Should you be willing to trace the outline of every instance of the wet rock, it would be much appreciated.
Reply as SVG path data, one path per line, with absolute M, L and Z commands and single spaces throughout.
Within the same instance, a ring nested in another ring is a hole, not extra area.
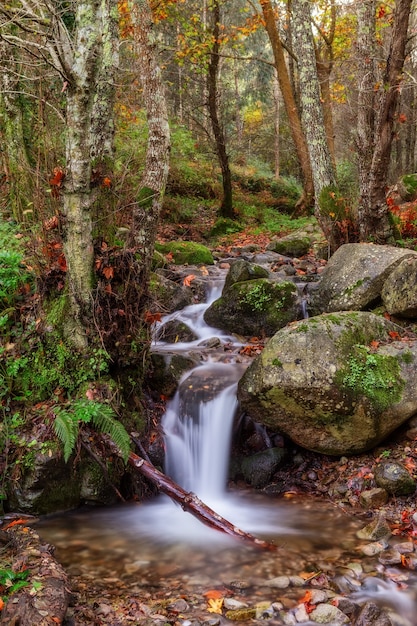
M 268 250 L 290 257 L 299 257 L 307 254 L 312 244 L 311 239 L 307 236 L 301 236 L 296 233 L 295 234 L 291 234 L 272 241 L 267 247 Z
M 266 450 L 245 458 L 242 460 L 241 469 L 245 480 L 255 488 L 260 488 L 266 485 L 271 479 L 275 472 L 282 464 L 286 457 L 286 451 L 281 448 L 270 448 Z
M 398 496 L 405 495 L 409 495 L 415 492 L 416 487 L 416 483 L 407 470 L 402 464 L 392 461 L 387 461 L 377 465 L 374 472 L 376 485 L 386 490 L 389 494 Z
M 393 623 L 389 616 L 379 607 L 375 603 L 371 602 L 367 602 L 363 607 L 355 623 L 355 626 L 393 626 Z
M 207 324 L 226 331 L 248 336 L 270 336 L 289 322 L 298 318 L 298 293 L 296 285 L 292 282 L 271 280 L 264 278 L 234 283 L 222 292 L 222 296 L 211 304 L 204 314 L 204 319 Z
M 381 553 L 386 549 L 388 545 L 387 542 L 383 541 L 378 541 L 380 542 L 373 542 L 364 546 L 361 548 L 361 552 L 366 556 L 374 556 Z
M 197 339 L 197 336 L 185 323 L 178 320 L 171 320 L 160 327 L 156 336 L 156 340 L 168 343 L 185 342 L 191 342 Z
M 388 494 L 386 490 L 379 487 L 368 490 L 363 491 L 360 495 L 360 504 L 365 508 L 369 509 L 378 508 L 382 506 L 387 503 L 388 499 Z
M 334 626 L 341 624 L 345 624 L 350 622 L 348 616 L 342 612 L 339 608 L 333 605 L 329 604 L 319 604 L 309 615 L 309 619 L 316 623 L 323 624 L 331 624 Z
M 401 563 L 401 554 L 396 550 L 392 548 L 381 552 L 378 558 L 379 562 L 383 564 L 384 565 L 392 565 Z
M 273 588 L 284 589 L 290 586 L 290 580 L 288 576 L 282 575 L 269 580 L 264 583 L 264 587 L 265 586 Z
M 269 278 L 269 272 L 263 267 L 251 262 L 240 259 L 233 262 L 227 275 L 223 289 L 223 292 L 227 291 L 234 283 L 257 279 L 258 278 Z
M 372 541 L 377 541 L 387 539 L 391 537 L 391 530 L 383 515 L 379 515 L 377 518 L 356 533 L 358 538 L 367 540 Z
M 160 353 L 153 352 L 150 356 L 150 367 L 147 374 L 147 382 L 150 388 L 157 393 L 158 400 L 161 394 L 170 397 L 174 394 L 184 373 L 188 371 L 197 365 L 198 361 L 184 355 L 178 354 L 168 356 Z
M 161 274 L 159 269 L 155 274 L 152 275 L 150 285 L 150 291 L 155 304 L 155 310 L 171 313 L 175 311 L 180 310 L 193 303 L 193 293 L 191 289 L 175 282 L 167 278 Z
M 361 609 L 360 605 L 355 602 L 349 598 L 341 596 L 337 596 L 335 599 L 338 608 L 346 615 L 351 618 L 356 617 L 359 613 Z
M 251 620 L 255 618 L 257 613 L 256 608 L 243 608 L 245 609 L 232 610 L 226 611 L 225 617 L 232 621 L 246 621 Z
M 225 609 L 234 610 L 245 608 L 249 606 L 245 603 L 237 600 L 233 598 L 225 598 L 224 601 L 223 606 L 224 604 Z

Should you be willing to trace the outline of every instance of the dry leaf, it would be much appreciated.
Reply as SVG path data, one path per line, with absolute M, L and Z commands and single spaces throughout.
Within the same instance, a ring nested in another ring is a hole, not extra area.
M 189 287 L 190 287 L 191 283 L 196 277 L 195 275 L 191 274 L 187 276 L 183 279 L 183 285 Z
M 222 614 L 223 600 L 223 598 L 220 598 L 216 599 L 209 599 L 208 602 L 208 612 L 218 614 Z

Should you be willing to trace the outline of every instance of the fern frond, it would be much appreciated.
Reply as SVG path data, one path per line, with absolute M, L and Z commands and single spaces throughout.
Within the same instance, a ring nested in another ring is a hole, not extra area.
M 108 434 L 119 449 L 123 459 L 126 463 L 130 450 L 130 437 L 123 425 L 119 422 L 110 406 L 105 404 L 100 404 L 100 411 L 92 415 L 92 421 L 95 427 L 104 433 Z
M 78 421 L 74 415 L 66 411 L 61 410 L 56 412 L 56 415 L 54 425 L 54 429 L 56 434 L 63 444 L 64 458 L 65 462 L 67 462 L 73 451 L 78 437 L 78 433 L 79 429 L 78 425 Z

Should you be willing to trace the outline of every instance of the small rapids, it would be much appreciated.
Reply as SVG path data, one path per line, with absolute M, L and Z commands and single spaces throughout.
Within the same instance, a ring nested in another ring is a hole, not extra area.
M 217 346 L 201 364 L 182 377 L 176 394 L 168 403 L 162 423 L 166 449 L 166 473 L 186 490 L 194 493 L 218 513 L 246 532 L 275 543 L 279 549 L 273 553 L 261 552 L 207 527 L 166 497 L 160 496 L 150 503 L 125 505 L 100 510 L 88 509 L 42 520 L 37 526 L 41 536 L 57 547 L 56 555 L 72 576 L 101 577 L 123 581 L 132 594 L 144 594 L 154 599 L 169 594 L 179 597 L 202 597 L 208 589 L 220 588 L 249 604 L 265 600 L 282 603 L 289 616 L 286 624 L 310 624 L 308 616 L 298 622 L 296 608 L 304 592 L 303 583 L 307 578 L 321 583 L 335 595 L 347 596 L 362 605 L 369 600 L 383 606 L 390 614 L 394 626 L 417 626 L 417 578 L 412 571 L 405 573 L 394 567 L 383 568 L 376 558 L 363 556 L 356 533 L 364 524 L 349 517 L 334 505 L 307 498 L 274 500 L 258 493 L 242 491 L 230 492 L 226 488 L 232 433 L 239 416 L 236 388 L 247 364 L 222 349 L 225 344 L 243 345 L 238 340 L 205 325 L 202 315 L 210 303 L 220 295 L 222 282 L 213 285 L 205 303 L 190 306 L 165 318 L 155 329 L 154 350 L 167 356 L 177 352 L 195 351 L 210 338 L 219 339 Z M 163 340 L 163 325 L 174 319 L 187 324 L 198 338 L 192 342 L 167 344 Z M 259 622 L 267 622 L 265 615 Z

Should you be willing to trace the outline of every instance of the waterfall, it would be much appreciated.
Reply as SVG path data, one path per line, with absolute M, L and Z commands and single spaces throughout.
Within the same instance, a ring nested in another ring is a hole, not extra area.
M 166 458 L 166 473 L 186 490 L 194 492 L 202 499 L 208 501 L 218 498 L 225 492 L 233 423 L 238 406 L 236 395 L 237 382 L 230 382 L 240 370 L 237 366 L 218 363 L 210 363 L 196 368 L 182 380 L 175 396 L 168 405 L 162 424 L 165 436 Z M 219 389 L 219 379 L 225 386 Z

